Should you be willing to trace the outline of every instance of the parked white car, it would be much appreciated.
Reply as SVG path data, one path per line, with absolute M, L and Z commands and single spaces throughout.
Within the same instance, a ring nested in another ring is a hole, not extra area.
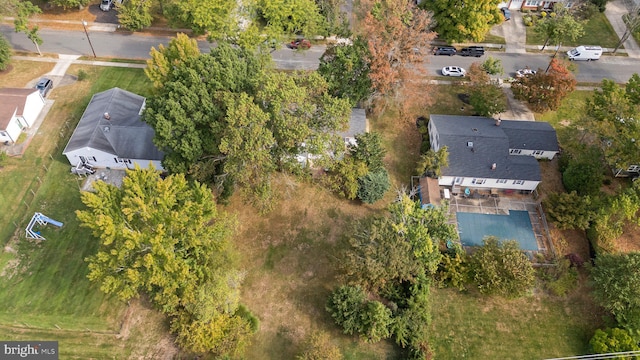
M 537 73 L 537 72 L 538 71 L 527 68 L 523 68 L 525 69 L 520 69 L 516 71 L 516 77 L 518 78 L 529 75 L 533 75 Z
M 466 74 L 466 70 L 461 67 L 455 66 L 445 66 L 447 67 L 443 67 L 441 71 L 443 76 L 464 77 Z
M 103 11 L 108 11 L 112 8 L 113 4 L 113 0 L 102 0 L 100 5 L 100 9 Z

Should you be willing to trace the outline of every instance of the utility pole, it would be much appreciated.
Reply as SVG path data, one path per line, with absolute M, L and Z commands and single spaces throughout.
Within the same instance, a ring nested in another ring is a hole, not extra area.
M 97 57 L 95 51 L 93 47 L 86 27 L 87 23 L 86 21 L 82 20 L 83 28 L 92 51 L 94 58 L 96 58 Z

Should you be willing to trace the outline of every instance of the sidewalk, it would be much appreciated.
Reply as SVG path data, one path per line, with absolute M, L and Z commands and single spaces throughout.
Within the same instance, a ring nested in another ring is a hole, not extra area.
M 622 19 L 623 15 L 629 12 L 622 0 L 613 0 L 608 2 L 606 6 L 605 15 L 611 24 L 619 38 L 621 39 L 627 28 Z M 640 58 L 640 48 L 632 35 L 629 38 L 623 43 L 625 50 L 630 57 L 636 58 Z

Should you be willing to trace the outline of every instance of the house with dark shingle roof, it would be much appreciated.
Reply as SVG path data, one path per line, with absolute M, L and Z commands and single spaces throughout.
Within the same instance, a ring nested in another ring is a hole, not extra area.
M 39 90 L 31 88 L 2 88 L 0 91 L 0 143 L 15 143 L 18 139 L 23 130 L 30 128 L 35 122 L 45 105 L 45 100 L 40 94 Z
M 95 94 L 86 108 L 63 153 L 72 165 L 87 164 L 96 168 L 126 169 L 133 168 L 136 163 L 142 168 L 148 168 L 151 163 L 158 171 L 163 169 L 161 164 L 164 154 L 154 145 L 153 140 L 155 133 L 152 127 L 142 121 L 141 116 L 145 106 L 145 97 L 117 88 L 109 90 Z
M 440 186 L 455 186 L 473 188 L 505 189 L 534 191 L 542 179 L 537 159 L 551 159 L 558 153 L 559 149 L 556 132 L 547 122 L 501 120 L 472 116 L 431 115 L 428 127 L 431 147 L 435 152 L 446 145 L 449 154 L 447 167 L 442 169 L 442 175 L 438 181 Z

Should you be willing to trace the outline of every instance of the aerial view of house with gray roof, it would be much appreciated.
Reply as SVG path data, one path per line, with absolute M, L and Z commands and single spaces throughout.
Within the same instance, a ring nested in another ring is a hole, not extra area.
M 68 159 L 71 165 L 76 166 L 83 163 L 96 168 L 122 169 L 133 168 L 136 163 L 142 168 L 148 168 L 151 163 L 156 169 L 163 170 L 161 163 L 164 155 L 153 143 L 155 133 L 152 127 L 142 121 L 141 116 L 145 106 L 145 97 L 117 88 L 95 94 L 86 108 L 63 153 Z
M 475 188 L 507 189 L 533 191 L 541 181 L 540 167 L 536 159 L 551 159 L 558 153 L 559 149 L 556 132 L 547 122 L 500 120 L 474 116 L 431 115 L 428 128 L 431 147 L 435 152 L 446 145 L 449 154 L 447 167 L 441 169 L 442 174 L 438 182 L 440 186 L 455 186 Z

